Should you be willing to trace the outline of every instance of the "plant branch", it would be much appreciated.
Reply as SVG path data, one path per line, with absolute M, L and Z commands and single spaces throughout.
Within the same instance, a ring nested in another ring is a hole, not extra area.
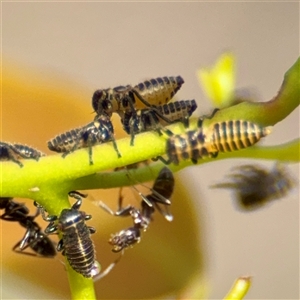
M 0 167 L 0 197 L 18 197 L 34 199 L 42 205 L 51 214 L 59 215 L 62 209 L 70 207 L 67 196 L 68 192 L 75 189 L 104 188 L 131 184 L 125 171 L 106 173 L 98 173 L 166 154 L 166 136 L 160 136 L 155 132 L 146 132 L 136 136 L 134 148 L 130 146 L 130 138 L 121 139 L 117 141 L 122 157 L 118 158 L 110 142 L 93 147 L 93 165 L 89 165 L 88 149 L 80 149 L 69 155 L 64 159 L 59 154 L 43 157 L 37 162 L 33 160 L 23 160 L 24 167 L 20 168 L 15 162 L 1 162 Z M 283 83 L 278 94 L 271 100 L 267 102 L 254 103 L 246 102 L 218 111 L 212 119 L 206 119 L 203 124 L 204 129 L 213 123 L 230 120 L 248 120 L 264 126 L 274 125 L 285 118 L 299 105 L 300 97 L 300 58 L 286 73 Z M 272 147 L 254 147 L 239 151 L 221 154 L 217 159 L 200 160 L 198 164 L 230 158 L 245 157 L 295 161 L 299 161 L 299 139 L 286 144 Z M 95 299 L 92 280 L 86 278 L 75 272 L 67 265 L 68 274 L 72 293 L 74 299 Z M 162 165 L 156 162 L 151 169 L 144 168 L 135 171 L 140 181 L 154 179 Z M 186 130 L 182 124 L 177 123 L 166 128 L 175 133 L 184 133 Z M 173 172 L 193 164 L 189 161 L 185 161 L 178 166 L 169 165 Z M 197 119 L 190 119 L 190 130 L 196 129 Z

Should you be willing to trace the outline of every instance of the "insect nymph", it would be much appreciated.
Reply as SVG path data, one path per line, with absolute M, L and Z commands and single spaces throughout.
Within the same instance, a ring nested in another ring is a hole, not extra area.
M 112 141 L 114 148 L 117 153 L 118 157 L 121 157 L 114 138 L 114 134 L 113 127 L 111 121 L 103 116 L 100 116 L 92 122 L 82 127 L 76 128 L 72 130 L 68 131 L 57 136 L 48 142 L 48 148 L 53 151 L 63 153 L 63 157 L 76 150 L 87 147 L 89 150 L 89 160 L 90 164 L 93 164 L 92 153 L 92 146 L 106 142 Z
M 28 215 L 29 214 L 29 210 L 24 204 L 16 202 L 11 198 L 0 198 L 0 209 L 4 209 L 4 213 L 0 217 L 0 219 L 11 222 L 18 222 L 22 227 L 26 228 L 26 232 L 23 238 L 13 247 L 13 251 L 24 254 L 31 255 L 37 255 L 45 257 L 54 257 L 56 254 L 55 248 L 53 242 L 43 233 L 41 228 L 35 220 L 39 213 L 39 212 L 32 216 Z M 24 252 L 28 247 L 35 253 Z
M 206 157 L 215 158 L 219 152 L 226 152 L 239 150 L 253 145 L 270 133 L 270 127 L 265 127 L 258 125 L 258 124 L 243 120 L 233 120 L 214 123 L 206 129 L 202 128 L 203 118 L 198 119 L 198 130 L 191 130 L 179 135 L 174 134 L 168 130 L 163 131 L 169 136 L 166 143 L 166 150 L 168 157 L 167 161 L 161 157 L 157 157 L 167 164 L 171 163 L 178 164 L 182 160 L 186 160 L 190 159 L 193 163 L 197 163 L 198 160 Z
M 140 109 L 154 105 L 161 105 L 167 103 L 176 93 L 184 82 L 181 76 L 173 77 L 174 76 L 168 77 L 165 76 L 145 81 L 133 87 L 129 85 L 112 88 L 96 90 L 93 95 L 92 100 L 92 105 L 98 116 L 104 114 L 110 117 L 114 113 L 119 113 L 122 119 L 124 111 L 133 111 L 137 109 Z
M 85 277 L 92 277 L 100 273 L 100 265 L 96 260 L 94 246 L 93 242 L 91 238 L 91 234 L 95 233 L 95 229 L 86 225 L 84 221 L 91 219 L 91 215 L 87 215 L 84 211 L 78 211 L 82 203 L 82 198 L 87 196 L 75 191 L 69 192 L 69 195 L 77 200 L 70 209 L 64 209 L 59 216 L 45 216 L 45 211 L 38 203 L 37 205 L 41 210 L 44 220 L 51 222 L 45 230 L 45 233 L 49 234 L 54 233 L 57 231 L 61 233 L 62 237 L 57 246 L 57 250 L 62 252 L 66 257 L 71 267 L 77 272 L 81 274 Z
M 125 112 L 124 116 L 122 120 L 124 130 L 129 134 L 131 134 L 131 145 L 133 145 L 134 135 L 137 133 L 153 130 L 157 130 L 159 133 L 161 128 L 167 124 L 169 124 L 180 121 L 184 123 L 185 127 L 189 127 L 189 118 L 192 114 L 197 108 L 196 100 L 180 100 L 182 101 L 177 101 L 158 106 L 152 106 L 152 107 L 133 112 L 131 111 Z
M 33 148 L 26 145 L 18 144 L 17 143 L 13 144 L 5 142 L 0 142 L 0 161 L 12 161 L 16 163 L 21 167 L 23 167 L 23 164 L 19 161 L 22 159 L 34 159 L 38 161 L 41 156 L 46 156 L 43 153 Z
M 164 167 L 160 172 L 151 190 L 153 192 L 146 196 L 140 194 L 142 198 L 141 204 L 141 208 L 139 209 L 131 205 L 122 208 L 122 197 L 119 201 L 119 209 L 114 213 L 107 205 L 102 202 L 99 203 L 100 207 L 112 215 L 117 216 L 131 216 L 133 221 L 133 226 L 118 232 L 112 235 L 109 242 L 113 247 L 112 252 L 119 252 L 139 242 L 141 238 L 141 231 L 146 231 L 153 220 L 152 216 L 157 209 L 168 221 L 172 221 L 173 217 L 168 210 L 168 206 L 170 205 L 170 201 L 168 198 L 172 195 L 174 187 L 174 178 L 172 173 L 168 168 Z

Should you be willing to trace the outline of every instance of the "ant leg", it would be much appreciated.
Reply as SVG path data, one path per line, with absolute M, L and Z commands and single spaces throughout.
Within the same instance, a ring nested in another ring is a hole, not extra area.
M 152 188 L 150 189 L 154 196 L 155 196 L 156 200 L 157 201 L 165 205 L 171 205 L 171 201 L 163 196 Z
M 119 191 L 118 202 L 118 211 L 122 209 L 123 205 L 122 207 L 123 199 L 123 194 L 122 196 L 123 187 L 120 187 Z
M 158 211 L 164 216 L 166 220 L 170 222 L 173 221 L 173 216 L 169 211 L 168 206 L 165 206 L 165 210 L 161 210 L 163 209 L 156 203 L 155 202 L 155 206 Z
M 23 251 L 26 249 L 31 245 L 29 244 L 28 244 L 25 246 L 21 248 L 20 243 L 21 245 L 21 241 L 19 241 L 19 242 L 15 244 L 15 246 L 11 249 L 15 252 L 21 254 L 32 256 L 38 256 L 38 255 L 34 253 L 27 252 Z
M 111 271 L 116 265 L 120 260 L 124 254 L 124 250 L 123 248 L 121 255 L 112 263 L 102 272 L 99 274 L 93 277 L 93 282 L 95 282 L 101 279 L 110 273 Z
M 151 200 L 150 202 L 146 196 L 144 196 L 134 185 L 130 187 L 133 188 L 139 195 L 146 204 L 150 207 L 152 207 L 153 206 L 151 202 Z M 131 176 L 128 170 L 126 174 L 128 178 L 129 179 L 133 181 L 134 181 Z M 123 198 L 119 193 L 119 204 L 123 203 L 121 202 L 120 202 L 121 200 L 122 202 Z M 143 183 L 142 185 L 144 186 Z M 130 177 L 132 178 L 129 178 Z M 120 207 L 121 209 L 121 206 Z
M 28 243 L 27 243 L 29 238 L 30 238 L 31 233 L 30 229 L 27 229 L 27 230 L 24 236 L 20 242 L 18 243 L 19 245 L 19 249 L 21 249 L 21 250 L 28 247 Z
M 117 209 L 119 210 L 115 212 L 109 207 L 104 203 L 101 201 L 99 201 L 98 204 L 101 208 L 110 214 L 114 216 L 129 216 L 131 211 L 133 207 L 130 205 L 124 208 Z

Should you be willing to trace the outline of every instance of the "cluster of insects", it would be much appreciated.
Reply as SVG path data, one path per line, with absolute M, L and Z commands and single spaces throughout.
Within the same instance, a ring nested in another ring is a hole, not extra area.
M 145 81 L 134 86 L 128 85 L 96 90 L 92 97 L 92 107 L 96 115 L 93 121 L 87 124 L 60 134 L 48 141 L 48 147 L 51 151 L 62 153 L 63 158 L 75 151 L 82 148 L 88 148 L 89 165 L 93 165 L 93 146 L 104 143 L 111 142 L 118 158 L 122 156 L 114 136 L 114 129 L 111 118 L 114 113 L 119 115 L 124 131 L 131 136 L 130 145 L 134 146 L 136 134 L 148 131 L 156 131 L 161 135 L 166 136 L 166 158 L 160 156 L 152 159 L 159 159 L 165 164 L 178 164 L 184 160 L 191 160 L 194 164 L 200 159 L 217 157 L 219 152 L 226 152 L 239 150 L 253 145 L 270 132 L 270 128 L 244 120 L 231 120 L 214 123 L 206 128 L 202 125 L 206 117 L 198 118 L 197 129 L 190 130 L 189 125 L 189 119 L 198 107 L 195 100 L 170 101 L 185 82 L 181 76 L 166 76 Z M 102 272 L 96 258 L 94 246 L 91 235 L 95 233 L 95 228 L 86 225 L 86 221 L 90 220 L 91 216 L 80 210 L 83 199 L 87 196 L 76 191 L 71 191 L 68 196 L 76 200 L 72 207 L 64 210 L 58 215 L 47 215 L 45 209 L 36 202 L 37 213 L 31 217 L 25 205 L 16 202 L 11 198 L 0 198 L 0 208 L 5 210 L 1 216 L 2 220 L 17 222 L 27 230 L 23 238 L 12 249 L 21 252 L 29 247 L 37 255 L 45 257 L 52 257 L 56 255 L 56 250 L 65 255 L 71 267 L 77 272 L 88 278 L 98 279 L 108 274 L 118 261 L 118 259 Z M 140 242 L 142 233 L 148 229 L 153 219 L 153 214 L 157 211 L 168 221 L 172 221 L 173 217 L 169 210 L 174 187 L 174 178 L 172 173 L 167 167 L 163 167 L 156 178 L 150 194 L 144 195 L 139 192 L 141 199 L 139 207 L 133 204 L 123 207 L 123 197 L 120 192 L 117 210 L 113 210 L 100 201 L 99 206 L 111 215 L 119 217 L 131 217 L 133 225 L 112 235 L 108 242 L 112 245 L 112 251 L 123 254 L 124 250 Z M 37 150 L 25 145 L 0 142 L 0 161 L 11 161 L 23 168 L 22 160 L 27 159 L 39 160 L 44 154 Z M 234 185 L 239 186 L 239 193 L 244 203 L 250 203 L 243 192 L 255 181 L 252 177 L 263 176 L 260 170 L 247 167 L 242 170 L 247 175 L 234 176 Z M 175 134 L 164 126 L 181 121 L 187 130 L 182 134 Z M 40 214 L 49 223 L 44 233 L 34 219 Z M 56 247 L 47 235 L 59 232 L 62 236 Z M 270 185 L 275 176 L 266 180 L 266 185 Z M 233 187 L 231 183 L 218 187 Z M 257 193 L 252 198 L 264 198 Z M 263 197 L 268 198 L 269 194 Z
M 131 145 L 134 145 L 134 138 L 135 134 L 146 131 L 159 129 L 164 123 L 169 124 L 179 121 L 183 121 L 188 127 L 188 119 L 197 107 L 195 100 L 191 100 L 168 103 L 180 88 L 184 81 L 181 76 L 173 77 L 174 76 L 167 77 L 165 76 L 143 82 L 135 86 L 128 85 L 105 89 L 95 91 L 92 98 L 92 106 L 96 114 L 94 121 L 79 128 L 68 131 L 57 136 L 48 142 L 48 148 L 52 151 L 63 153 L 63 157 L 78 149 L 88 147 L 89 151 L 89 163 L 93 165 L 92 152 L 92 146 L 107 142 L 112 141 L 113 145 L 118 157 L 122 157 L 119 151 L 114 138 L 114 131 L 111 119 L 112 114 L 116 113 L 120 116 L 123 127 L 126 132 L 131 135 Z
M 133 147 L 136 134 L 147 131 L 156 131 L 160 133 L 164 132 L 168 137 L 166 141 L 166 151 L 168 159 L 157 157 L 166 164 L 172 163 L 177 164 L 182 160 L 190 159 L 193 163 L 197 163 L 198 159 L 208 157 L 215 158 L 219 152 L 225 152 L 239 150 L 253 145 L 270 132 L 270 127 L 266 127 L 244 120 L 232 120 L 216 123 L 204 130 L 202 125 L 204 117 L 199 118 L 197 130 L 189 130 L 189 118 L 197 108 L 196 100 L 184 100 L 169 102 L 185 82 L 181 76 L 166 76 L 145 81 L 135 86 L 128 85 L 96 90 L 92 98 L 92 106 L 96 114 L 94 121 L 81 127 L 68 131 L 57 136 L 48 142 L 48 148 L 53 151 L 63 153 L 63 157 L 80 148 L 89 148 L 89 163 L 93 165 L 92 152 L 92 146 L 111 141 L 118 157 L 122 157 L 114 138 L 114 131 L 111 117 L 113 113 L 119 114 L 124 129 L 131 137 L 131 143 Z M 187 129 L 186 133 L 179 135 L 174 134 L 169 130 L 164 126 L 176 122 L 182 122 Z
M 122 206 L 123 198 L 121 194 L 118 203 L 118 208 L 116 212 L 111 209 L 104 203 L 100 201 L 99 206 L 112 215 L 120 217 L 131 216 L 133 222 L 133 226 L 122 230 L 111 236 L 109 242 L 113 247 L 112 252 L 119 252 L 128 247 L 140 242 L 141 236 L 141 231 L 146 231 L 153 219 L 153 215 L 156 210 L 164 216 L 166 220 L 171 221 L 173 220 L 173 216 L 169 212 L 168 208 L 171 203 L 170 198 L 173 192 L 175 184 L 173 174 L 168 168 L 164 167 L 158 175 L 151 190 L 153 192 L 146 196 L 140 193 L 141 198 L 142 200 L 139 209 L 132 205 L 129 205 L 125 207 Z

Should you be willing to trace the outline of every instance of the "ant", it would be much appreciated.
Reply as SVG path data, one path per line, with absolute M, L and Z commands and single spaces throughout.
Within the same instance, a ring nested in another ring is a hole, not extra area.
M 14 222 L 18 222 L 22 227 L 26 228 L 26 232 L 23 238 L 13 247 L 13 251 L 24 254 L 36 256 L 49 257 L 53 257 L 57 254 L 53 243 L 42 231 L 40 226 L 34 220 L 39 214 L 38 210 L 35 215 L 31 216 L 30 217 L 28 208 L 23 204 L 14 201 L 9 197 L 4 198 L 0 198 L 0 209 L 4 209 L 4 213 L 0 217 L 0 219 L 7 221 Z M 32 249 L 34 253 L 25 252 L 23 251 L 28 248 Z
M 99 206 L 107 212 L 114 216 L 131 216 L 133 220 L 133 226 L 126 229 L 122 230 L 115 234 L 114 233 L 108 242 L 113 246 L 112 252 L 119 252 L 135 244 L 140 242 L 141 236 L 141 230 L 146 231 L 153 220 L 152 214 L 153 215 L 156 209 L 164 216 L 166 220 L 171 221 L 173 220 L 173 216 L 169 213 L 168 208 L 171 202 L 168 198 L 170 198 L 173 192 L 175 184 L 173 174 L 168 168 L 164 167 L 158 175 L 151 190 L 153 192 L 146 196 L 139 193 L 142 199 L 141 204 L 141 210 L 131 205 L 126 207 L 122 207 L 123 198 L 120 194 L 118 208 L 117 212 L 113 212 L 107 205 L 100 201 Z M 164 205 L 164 210 L 163 208 L 159 205 Z

